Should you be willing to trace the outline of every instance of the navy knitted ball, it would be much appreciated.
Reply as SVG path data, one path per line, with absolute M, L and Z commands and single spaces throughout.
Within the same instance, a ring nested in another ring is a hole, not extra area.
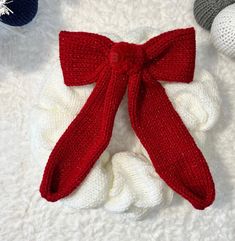
M 0 17 L 0 21 L 1 21 L 6 24 L 13 26 L 21 26 L 26 24 L 30 22 L 35 16 L 37 12 L 38 8 L 38 0 L 13 0 L 9 1 L 6 1 L 6 5 L 8 9 L 9 8 L 11 12 L 8 14 L 4 14 Z

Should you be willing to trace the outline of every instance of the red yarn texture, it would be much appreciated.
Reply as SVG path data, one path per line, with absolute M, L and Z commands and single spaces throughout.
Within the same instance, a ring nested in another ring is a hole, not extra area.
M 131 124 L 136 134 L 147 151 L 154 167 L 159 176 L 176 192 L 189 201 L 196 209 L 204 209 L 214 201 L 215 195 L 214 184 L 208 167 L 204 157 L 177 113 L 174 109 L 159 80 L 164 81 L 190 83 L 193 79 L 195 64 L 195 32 L 193 28 L 188 28 L 168 32 L 153 38 L 141 45 L 125 43 L 126 42 L 116 43 L 106 37 L 96 34 L 81 32 L 60 32 L 60 58 L 65 84 L 69 86 L 78 86 L 96 83 L 93 91 L 80 112 L 72 122 L 56 144 L 50 156 L 44 172 L 43 178 L 40 188 L 41 195 L 46 199 L 53 202 L 65 197 L 74 191 L 82 182 L 90 171 L 94 164 L 106 148 L 111 138 L 115 115 L 122 99 L 127 89 L 128 99 L 128 107 Z

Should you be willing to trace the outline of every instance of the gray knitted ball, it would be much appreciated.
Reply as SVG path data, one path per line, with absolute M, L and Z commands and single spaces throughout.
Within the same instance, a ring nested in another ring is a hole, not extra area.
M 235 3 L 235 0 L 196 0 L 194 3 L 194 15 L 197 22 L 200 26 L 208 30 L 210 30 L 213 22 L 215 18 L 218 14 L 221 11 L 226 7 L 231 4 Z

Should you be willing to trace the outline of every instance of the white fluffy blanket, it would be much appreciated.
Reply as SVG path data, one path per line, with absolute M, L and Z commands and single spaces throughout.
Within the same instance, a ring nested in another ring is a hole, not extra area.
M 9 29 L 0 24 L 0 129 L 1 133 L 0 146 L 1 150 L 0 171 L 0 240 L 55 241 L 76 240 L 83 241 L 141 241 L 196 241 L 201 240 L 206 241 L 235 240 L 235 163 L 234 159 L 235 141 L 235 62 L 221 55 L 216 55 L 214 50 L 209 43 L 209 34 L 200 29 L 194 21 L 192 13 L 193 0 L 101 0 L 97 1 L 85 0 L 41 0 L 38 15 L 32 23 L 20 29 Z M 222 112 L 218 123 L 211 133 L 207 142 L 207 155 L 212 173 L 216 184 L 217 194 L 215 203 L 209 208 L 204 211 L 198 211 L 193 209 L 190 204 L 175 195 L 171 206 L 164 209 L 153 211 L 146 219 L 137 222 L 121 216 L 110 214 L 100 209 L 79 211 L 61 206 L 59 203 L 49 203 L 41 198 L 38 189 L 41 179 L 41 175 L 31 157 L 29 130 L 29 112 L 38 100 L 38 95 L 49 74 L 55 55 L 58 50 L 58 32 L 63 29 L 75 31 L 108 32 L 118 33 L 145 26 L 168 30 L 192 25 L 197 27 L 198 41 L 204 46 L 205 55 L 210 56 L 209 70 L 217 77 L 217 81 L 222 99 Z

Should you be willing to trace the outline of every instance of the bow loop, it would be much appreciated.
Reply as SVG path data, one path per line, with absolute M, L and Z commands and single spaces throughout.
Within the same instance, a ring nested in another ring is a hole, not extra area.
M 93 83 L 95 78 L 100 72 L 107 64 L 108 55 L 113 44 L 111 40 L 106 37 L 97 34 L 81 32 L 77 32 L 77 33 L 62 31 L 59 36 L 60 52 L 60 57 L 61 67 L 63 72 L 64 80 L 65 84 L 69 86 L 74 86 L 85 85 Z
M 195 64 L 196 47 L 195 36 L 195 32 L 194 28 L 190 28 L 186 29 L 181 29 L 172 31 L 165 33 L 153 38 L 146 42 L 143 46 L 147 60 L 145 69 L 143 75 L 146 76 L 146 71 L 148 76 L 151 75 L 153 79 L 158 80 L 162 80 L 172 82 L 172 81 L 189 83 L 193 80 Z

